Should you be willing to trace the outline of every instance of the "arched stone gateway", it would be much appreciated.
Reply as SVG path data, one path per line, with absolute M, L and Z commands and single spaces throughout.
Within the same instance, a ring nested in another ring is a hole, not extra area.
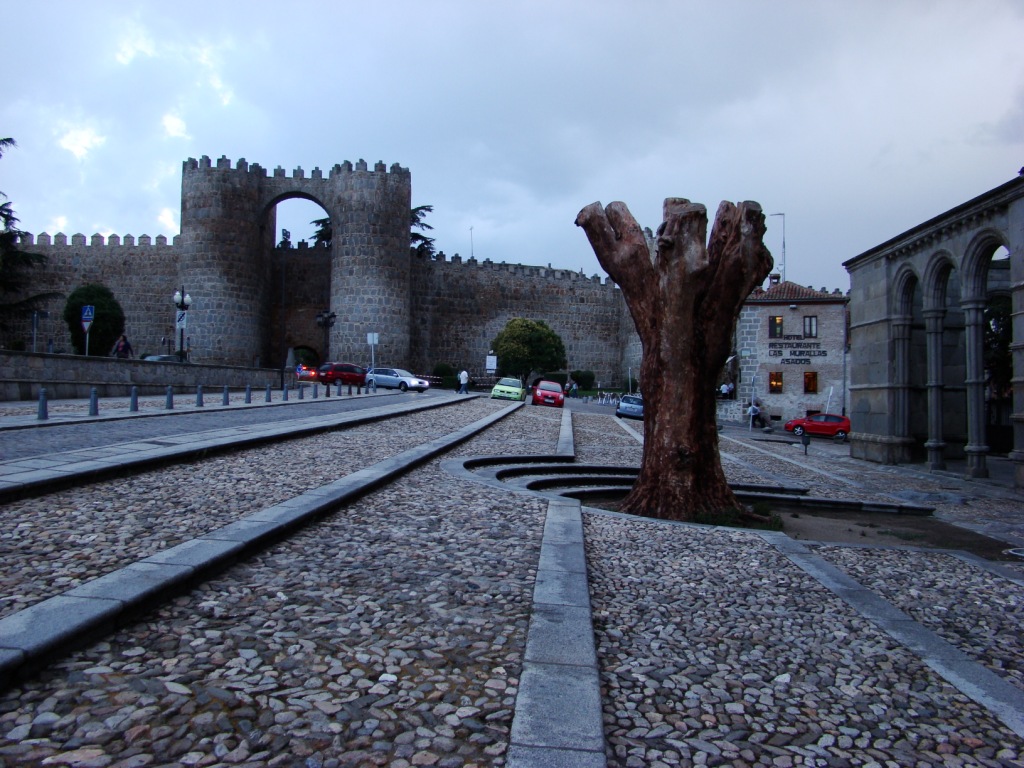
M 1023 174 L 844 263 L 851 279 L 851 446 L 852 456 L 887 463 L 926 460 L 932 469 L 945 469 L 947 460 L 966 459 L 968 477 L 988 477 L 988 458 L 998 429 L 1012 425 L 1012 444 L 1004 447 L 1015 466 L 1016 486 L 1024 489 L 1024 178 Z M 1009 295 L 1012 309 L 1012 392 L 998 391 L 985 364 L 985 311 L 994 297 Z M 992 258 L 1006 250 L 1008 258 Z
M 289 345 L 283 327 L 295 328 L 297 302 L 289 302 L 289 294 L 303 290 L 296 278 L 289 287 L 288 255 L 274 259 L 276 230 L 275 207 L 282 200 L 301 196 L 320 205 L 331 219 L 333 235 L 326 271 L 304 271 L 305 282 L 326 281 L 330 291 L 311 312 L 331 308 L 340 320 L 330 329 L 329 354 L 336 359 L 362 359 L 365 355 L 367 332 L 379 332 L 385 359 L 406 360 L 409 355 L 409 298 L 410 294 L 409 213 L 411 206 L 411 178 L 408 170 L 395 164 L 389 170 L 380 162 L 370 171 L 365 161 L 335 165 L 326 179 L 318 167 L 308 178 L 300 167 L 289 176 L 279 167 L 270 176 L 263 167 L 239 159 L 234 168 L 224 156 L 213 165 L 205 155 L 201 160 L 188 159 L 183 163 L 181 236 L 179 244 L 178 281 L 199 297 L 189 319 L 208 334 L 206 343 L 215 358 L 244 363 L 261 359 L 279 365 Z

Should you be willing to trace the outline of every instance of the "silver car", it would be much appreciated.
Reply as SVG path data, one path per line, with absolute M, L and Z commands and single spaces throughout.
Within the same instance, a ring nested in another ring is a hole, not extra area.
M 643 399 L 638 395 L 626 394 L 621 397 L 619 403 L 616 408 L 616 416 L 627 418 L 643 419 Z
M 384 368 L 370 368 L 366 375 L 366 385 L 374 384 L 377 388 L 399 389 L 402 393 L 410 389 L 423 393 L 431 386 L 428 381 L 417 377 L 404 369 Z

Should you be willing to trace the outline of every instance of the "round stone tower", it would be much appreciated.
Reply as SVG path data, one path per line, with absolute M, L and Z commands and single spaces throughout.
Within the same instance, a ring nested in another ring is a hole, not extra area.
M 394 164 L 388 174 L 383 163 L 377 163 L 372 173 L 361 159 L 354 167 L 347 162 L 331 171 L 330 199 L 325 207 L 330 214 L 333 227 L 331 273 L 332 308 L 339 317 L 332 331 L 330 346 L 332 357 L 360 362 L 369 361 L 368 333 L 378 333 L 377 363 L 402 367 L 409 364 L 411 287 L 410 227 L 411 185 L 409 172 Z
M 261 170 L 257 165 L 251 172 L 242 160 L 235 170 L 223 156 L 213 168 L 209 157 L 203 156 L 198 162 L 190 158 L 183 163 L 180 252 L 177 288 L 183 286 L 194 301 L 188 313 L 186 335 L 199 358 L 206 362 L 220 361 L 236 365 L 251 365 L 257 362 L 268 363 L 269 249 L 273 244 L 274 226 L 267 228 L 261 198 Z

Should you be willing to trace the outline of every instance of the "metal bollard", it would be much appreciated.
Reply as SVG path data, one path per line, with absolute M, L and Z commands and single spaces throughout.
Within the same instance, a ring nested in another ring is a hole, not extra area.
M 251 404 L 252 398 L 251 385 L 247 384 L 245 388 L 245 398 L 244 400 L 245 404 Z
M 96 388 L 92 388 L 90 392 L 89 411 L 89 416 L 98 416 L 99 412 L 98 400 L 98 396 Z
M 204 407 L 203 392 L 203 387 L 200 383 L 198 386 L 197 384 L 196 405 L 198 407 Z
M 265 402 L 269 403 L 272 402 L 271 385 L 267 383 L 265 393 Z
M 173 389 L 171 385 L 167 385 L 166 394 L 165 409 L 169 410 L 173 409 Z
M 318 399 L 318 384 L 314 383 L 312 386 L 312 398 L 314 399 Z
M 287 383 L 284 383 L 282 390 L 282 401 L 288 401 L 289 397 L 289 388 Z
M 351 382 L 348 386 L 348 395 L 351 396 L 352 396 L 353 392 L 352 391 L 352 387 Z
M 304 397 L 304 393 L 305 385 L 300 383 L 297 387 L 298 393 L 298 399 L 303 401 Z
M 229 389 L 228 385 L 225 385 L 223 389 L 222 401 L 222 405 L 227 407 L 230 403 Z
M 44 420 L 48 419 L 47 397 L 46 388 L 40 388 L 39 393 L 39 398 L 37 414 L 37 420 Z
M 337 383 L 337 397 L 341 397 L 343 393 L 342 390 L 343 383 L 339 380 Z
M 130 399 L 129 408 L 130 412 L 138 412 L 138 390 L 137 386 L 133 386 L 130 391 Z

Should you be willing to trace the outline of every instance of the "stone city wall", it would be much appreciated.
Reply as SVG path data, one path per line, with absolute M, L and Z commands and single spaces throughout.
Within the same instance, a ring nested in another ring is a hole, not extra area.
M 622 294 L 611 281 L 602 281 L 598 276 L 588 277 L 573 271 L 469 259 L 464 262 L 458 255 L 449 260 L 442 257 L 435 260 L 415 259 L 411 316 L 412 364 L 424 371 L 442 362 L 483 374 L 485 358 L 494 339 L 510 319 L 518 317 L 544 321 L 564 340 L 569 369 L 592 370 L 599 381 L 623 385 L 626 375 L 623 363 L 624 335 Z

